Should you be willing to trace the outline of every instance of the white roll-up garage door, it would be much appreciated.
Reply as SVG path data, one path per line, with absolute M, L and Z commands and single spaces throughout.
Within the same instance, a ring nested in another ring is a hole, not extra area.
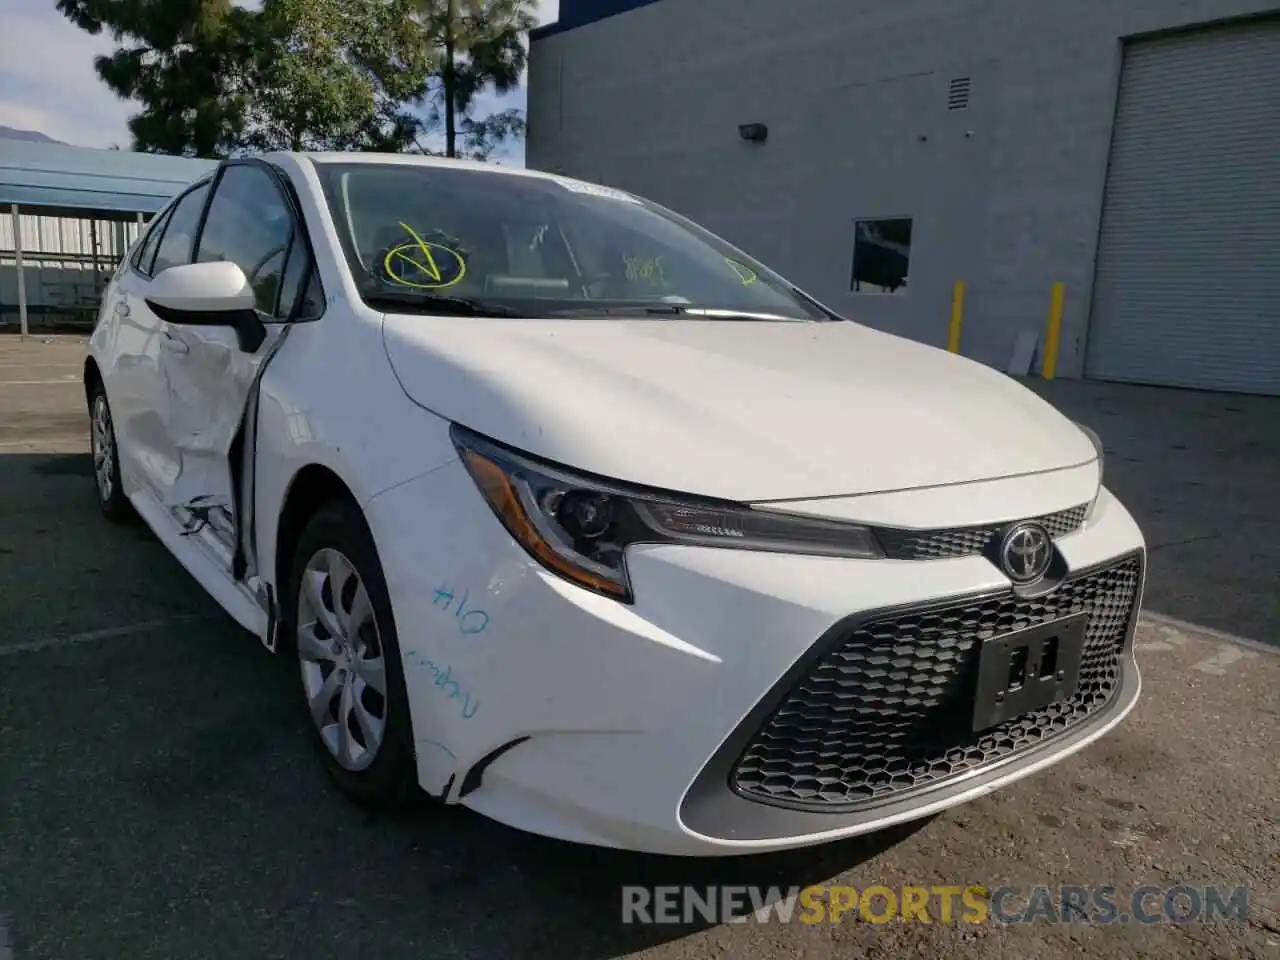
M 1280 19 L 1237 24 L 1135 43 L 1126 48 L 1106 191 L 1086 360 L 1086 376 L 1107 380 L 1280 395 Z

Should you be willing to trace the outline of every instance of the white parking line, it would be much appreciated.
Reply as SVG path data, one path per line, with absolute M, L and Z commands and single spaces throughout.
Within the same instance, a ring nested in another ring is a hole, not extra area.
M 12 362 L 8 361 L 0 361 L 0 369 L 18 368 L 25 369 L 36 367 L 47 369 L 68 369 L 82 372 L 83 364 L 44 361 L 34 358 L 29 360 Z
M 1280 656 L 1280 646 L 1272 645 L 1248 638 L 1192 623 L 1162 614 L 1143 611 L 1141 615 L 1141 621 L 1157 626 L 1170 628 L 1175 632 L 1219 641 L 1257 652 Z M 1167 641 L 1171 639 L 1167 633 L 1164 638 Z
M 1226 673 L 1225 668 L 1241 660 L 1255 658 L 1259 655 L 1251 650 L 1244 650 L 1228 644 L 1223 644 L 1217 654 L 1196 664 L 1191 668 L 1208 674 L 1220 676 Z
M 1143 626 L 1148 627 L 1150 631 L 1161 639 L 1135 643 L 1135 649 L 1141 651 L 1170 651 L 1187 643 L 1187 635 L 1175 628 L 1164 624 L 1148 622 L 1144 619 Z
M 8 381 L 0 379 L 0 386 L 54 385 L 61 384 L 78 384 L 82 378 L 75 375 L 67 375 L 60 379 L 32 380 Z
M 49 444 L 85 443 L 79 435 L 26 440 L 0 441 L 0 448 L 32 446 L 42 446 Z
M 0 658 L 26 653 L 34 653 L 52 649 L 61 648 L 159 630 L 179 624 L 202 620 L 213 620 L 210 616 L 193 614 L 146 621 L 127 625 L 100 629 L 66 636 L 9 645 L 0 645 Z

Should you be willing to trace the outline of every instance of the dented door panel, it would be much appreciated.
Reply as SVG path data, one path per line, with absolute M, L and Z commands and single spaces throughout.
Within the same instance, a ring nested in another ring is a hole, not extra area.
M 164 351 L 166 430 L 178 469 L 164 501 L 190 535 L 213 553 L 215 561 L 237 580 L 243 580 L 252 561 L 252 549 L 241 519 L 251 517 L 252 486 L 245 482 L 254 453 L 256 395 L 261 374 L 287 332 L 298 290 L 289 280 L 310 263 L 309 246 L 279 177 L 265 164 L 255 161 L 231 161 L 221 168 L 193 256 L 196 263 L 223 261 L 237 265 L 256 296 L 257 315 L 266 333 L 261 343 L 245 340 L 230 326 L 209 325 L 202 319 L 169 328 L 176 349 Z
M 118 446 L 121 468 L 134 481 L 140 483 L 159 496 L 172 478 L 173 468 L 165 425 L 166 391 L 161 370 L 164 324 L 145 304 L 146 276 L 128 271 L 120 280 L 111 318 L 119 344 L 118 361 L 108 373 L 115 427 L 120 441 Z
M 165 502 L 171 508 L 182 507 L 209 523 L 229 545 L 233 542 L 236 494 L 229 456 L 243 426 L 246 409 L 264 360 L 271 353 L 281 333 L 280 325 L 268 325 L 268 338 L 254 354 L 241 351 L 234 330 L 220 327 L 173 326 L 172 335 L 185 349 L 162 351 L 168 436 L 174 452 L 176 472 Z
M 120 284 L 121 299 L 113 306 L 120 331 L 135 343 L 130 370 L 119 369 L 123 435 L 119 449 L 132 449 L 131 461 L 125 468 L 162 501 L 175 477 L 177 467 L 167 426 L 165 365 L 174 348 L 169 326 L 149 308 L 146 297 L 154 277 L 171 267 L 191 262 L 194 240 L 211 186 L 207 181 L 192 188 L 173 202 L 173 206 L 156 225 L 156 241 L 148 256 L 123 275 Z

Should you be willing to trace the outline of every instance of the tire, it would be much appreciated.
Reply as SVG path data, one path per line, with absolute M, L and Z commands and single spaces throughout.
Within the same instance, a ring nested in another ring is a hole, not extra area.
M 91 452 L 93 460 L 93 475 L 97 502 L 102 513 L 113 522 L 122 523 L 131 521 L 135 515 L 130 502 L 122 489 L 118 450 L 111 411 L 104 387 L 100 380 L 93 380 L 89 395 L 90 433 Z
M 329 776 L 346 795 L 363 806 L 381 810 L 403 810 L 426 796 L 418 789 L 411 720 L 400 652 L 388 590 L 373 540 L 362 515 L 354 505 L 335 501 L 315 512 L 298 539 L 282 610 L 282 651 L 292 662 L 299 702 L 314 747 L 318 750 Z M 381 721 L 381 738 L 377 739 L 369 722 Z M 332 583 L 341 583 L 341 597 L 334 597 Z M 378 692 L 375 681 L 381 675 L 385 692 Z M 313 714 L 312 703 L 324 710 Z

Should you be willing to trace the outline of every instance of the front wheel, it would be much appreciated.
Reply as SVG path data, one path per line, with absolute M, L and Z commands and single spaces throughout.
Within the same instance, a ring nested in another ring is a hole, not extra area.
M 314 743 L 332 779 L 351 798 L 370 807 L 401 808 L 419 796 L 407 693 L 390 600 L 371 534 L 356 507 L 335 502 L 321 509 L 308 523 L 299 540 L 286 597 L 287 631 L 297 658 L 303 706 Z
M 95 380 L 90 391 L 90 440 L 97 500 L 102 513 L 114 522 L 122 522 L 132 518 L 132 510 L 130 502 L 122 489 L 116 436 L 110 406 L 102 383 Z

